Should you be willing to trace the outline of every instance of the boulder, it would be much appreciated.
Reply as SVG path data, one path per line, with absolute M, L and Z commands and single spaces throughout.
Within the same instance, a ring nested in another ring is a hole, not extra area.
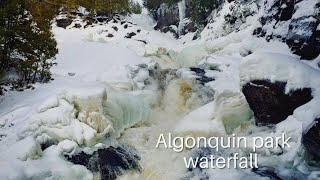
M 128 34 L 124 37 L 130 39 L 133 38 L 131 37 L 138 35 L 136 33 L 132 32 L 130 33 L 126 33 Z
M 309 129 L 303 133 L 302 140 L 302 142 L 307 151 L 308 152 L 312 155 L 317 158 L 320 158 L 320 118 L 317 118 L 314 122 L 310 129 Z
M 69 24 L 70 26 L 73 20 L 68 18 L 61 18 L 63 19 L 58 19 L 56 20 L 56 24 L 58 27 L 65 28 L 69 26 Z
M 67 160 L 75 164 L 82 165 L 84 166 L 92 172 L 99 173 L 101 180 L 113 180 L 124 173 L 127 170 L 140 171 L 141 169 L 139 162 L 140 158 L 136 155 L 120 147 L 114 148 L 116 147 L 110 147 L 106 149 L 100 149 L 92 154 L 88 154 L 84 152 L 78 154 L 70 157 L 66 155 Z
M 287 95 L 285 92 L 286 82 L 275 82 L 273 83 L 267 80 L 255 80 L 244 85 L 242 90 L 256 118 L 256 123 L 259 125 L 274 125 L 286 119 L 290 115 L 292 115 L 294 110 L 298 107 L 309 102 L 313 98 L 311 94 L 312 92 L 310 88 L 306 88 L 290 91 Z

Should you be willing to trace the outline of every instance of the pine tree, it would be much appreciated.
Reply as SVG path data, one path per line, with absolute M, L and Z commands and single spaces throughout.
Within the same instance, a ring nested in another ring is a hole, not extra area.
M 54 11 L 49 11 L 42 2 L 30 0 L 27 1 L 23 0 L 6 0 L 0 7 L 0 34 L 1 39 L 0 43 L 1 69 L 5 72 L 13 68 L 20 77 L 17 81 L 19 86 L 23 86 L 38 81 L 45 81 L 50 79 L 51 75 L 49 70 L 53 63 L 52 61 L 57 53 L 56 42 L 51 31 L 50 21 L 52 18 L 54 13 L 48 13 Z
M 206 19 L 214 9 L 216 9 L 225 1 L 221 0 L 192 0 L 190 1 L 191 11 L 191 17 L 194 22 L 199 25 L 205 25 L 206 23 Z

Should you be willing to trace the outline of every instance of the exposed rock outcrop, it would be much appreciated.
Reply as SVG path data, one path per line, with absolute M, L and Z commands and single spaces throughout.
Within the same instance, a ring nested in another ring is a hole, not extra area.
M 155 30 L 159 30 L 164 33 L 169 32 L 173 33 L 176 37 L 179 37 L 179 35 L 183 35 L 189 32 L 196 32 L 198 28 L 197 27 L 195 23 L 190 20 L 191 15 L 191 9 L 194 7 L 191 7 L 190 0 L 186 0 L 185 3 L 186 7 L 185 8 L 185 12 L 182 14 L 185 14 L 185 18 L 189 20 L 184 21 L 184 27 L 182 30 L 182 32 L 178 32 L 179 22 L 180 24 L 179 11 L 178 4 L 170 6 L 166 4 L 162 4 L 158 10 L 157 10 L 155 18 L 157 22 L 157 24 L 154 28 Z M 205 19 L 207 17 L 204 17 L 204 21 Z
M 320 53 L 320 31 L 318 27 L 320 22 L 319 18 L 320 12 L 320 3 L 312 0 L 301 0 L 297 1 L 291 0 L 277 0 L 270 6 L 267 5 L 270 4 L 266 2 L 266 12 L 264 16 L 262 16 L 260 20 L 262 27 L 257 28 L 254 32 L 254 34 L 260 37 L 264 37 L 268 40 L 276 38 L 282 41 L 287 43 L 287 44 L 294 54 L 301 56 L 301 59 L 311 60 L 317 57 Z

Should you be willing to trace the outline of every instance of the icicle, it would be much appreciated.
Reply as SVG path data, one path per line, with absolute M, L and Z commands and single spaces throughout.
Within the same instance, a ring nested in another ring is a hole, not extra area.
M 179 23 L 178 32 L 179 36 L 183 33 L 184 27 L 184 23 L 183 21 L 185 17 L 186 5 L 185 0 L 181 0 L 183 1 L 178 2 L 179 14 L 179 21 L 180 19 Z

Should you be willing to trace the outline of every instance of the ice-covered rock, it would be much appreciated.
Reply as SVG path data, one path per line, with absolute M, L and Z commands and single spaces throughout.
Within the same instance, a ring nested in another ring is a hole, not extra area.
M 30 122 L 26 127 L 22 129 L 21 138 L 32 134 L 36 138 L 38 142 L 46 147 L 64 140 L 68 140 L 76 142 L 80 146 L 92 146 L 101 140 L 107 137 L 114 139 L 119 137 L 124 130 L 138 123 L 148 120 L 150 108 L 153 99 L 149 98 L 153 94 L 148 92 L 134 93 L 119 92 L 111 88 L 107 90 L 103 88 L 93 88 L 90 90 L 87 89 L 83 90 L 81 89 L 66 91 L 62 93 L 58 96 L 58 103 L 50 100 L 47 105 L 45 104 L 40 107 L 42 107 L 40 113 L 32 116 Z
M 111 121 L 113 130 L 114 131 L 112 136 L 116 138 L 120 137 L 120 134 L 126 129 L 140 123 L 147 121 L 149 118 L 151 105 L 154 103 L 154 93 L 148 91 L 134 92 L 130 93 L 118 92 L 112 92 L 111 90 L 108 94 L 107 102 L 106 100 L 103 104 L 103 113 L 106 118 Z
M 225 91 L 223 92 L 215 95 L 215 109 L 215 118 L 222 122 L 223 125 L 227 134 L 232 134 L 233 130 L 238 127 L 245 124 L 246 123 L 251 119 L 253 115 L 248 103 L 247 102 L 244 95 L 242 93 L 229 91 Z
M 293 52 L 298 55 L 301 56 L 302 59 L 306 59 L 310 60 L 316 58 L 320 53 L 320 32 L 317 28 L 319 24 L 319 20 L 318 20 L 312 16 L 308 17 L 302 17 L 295 19 L 292 20 L 289 26 L 289 30 L 288 34 L 286 38 L 286 42 Z
M 140 171 L 141 169 L 139 162 L 140 158 L 139 156 L 121 147 L 110 147 L 105 149 L 100 149 L 90 154 L 83 152 L 77 154 L 72 156 L 66 156 L 69 161 L 75 164 L 82 165 L 94 173 L 99 173 L 95 176 L 102 180 L 113 180 L 117 178 L 117 176 L 123 175 L 127 171 Z
M 208 55 L 208 53 L 205 46 L 197 45 L 195 45 L 193 46 L 188 47 L 184 48 L 181 52 L 180 51 L 176 57 L 176 63 L 182 68 L 192 67 L 196 67 L 199 62 Z

